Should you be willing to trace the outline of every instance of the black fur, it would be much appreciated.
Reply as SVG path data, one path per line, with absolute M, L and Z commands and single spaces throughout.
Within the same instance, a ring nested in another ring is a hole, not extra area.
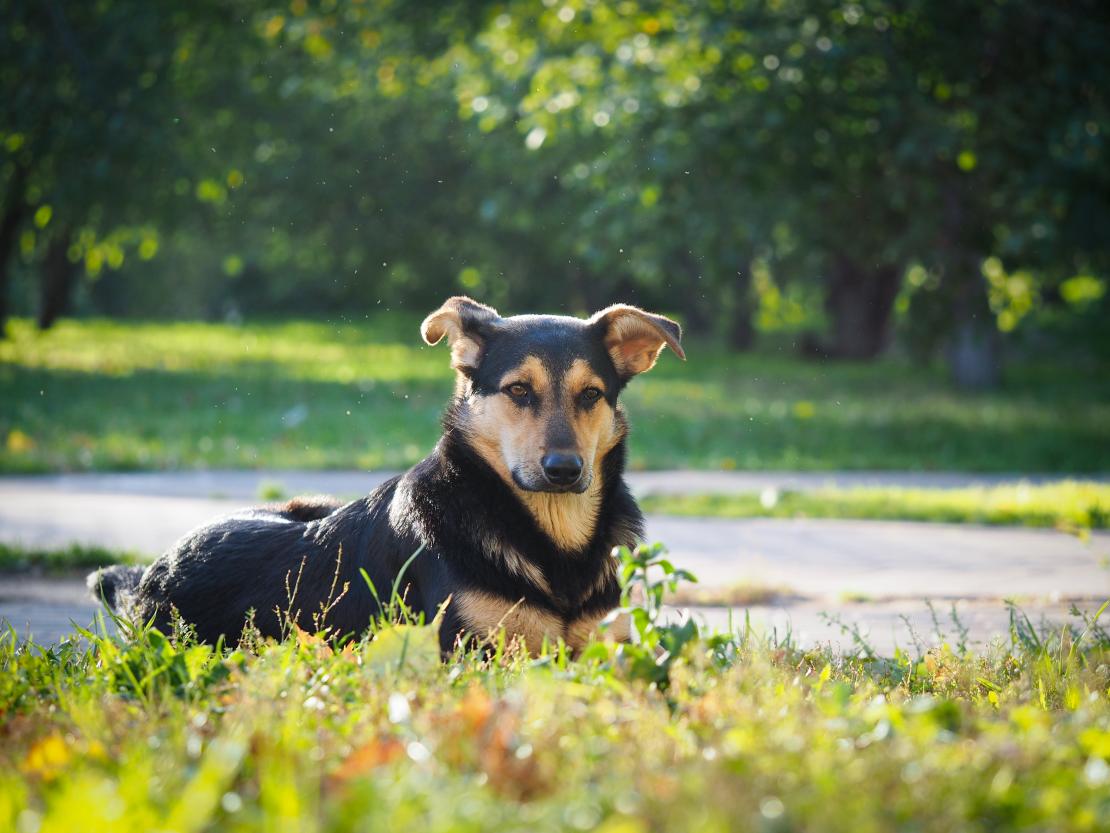
M 367 496 L 344 505 L 328 497 L 300 498 L 227 516 L 187 534 L 148 568 L 111 567 L 89 576 L 89 587 L 113 608 L 130 617 L 168 629 L 175 613 L 194 627 L 199 638 L 213 643 L 221 636 L 237 642 L 252 611 L 254 626 L 265 636 L 281 637 L 288 619 L 310 632 L 327 627 L 333 635 L 360 634 L 380 611 L 375 596 L 361 574 L 363 570 L 385 604 L 405 562 L 420 550 L 399 581 L 407 606 L 431 620 L 451 595 L 471 590 L 534 606 L 570 625 L 582 619 L 599 618 L 619 603 L 619 589 L 610 553 L 615 545 L 634 545 L 642 536 L 643 518 L 623 479 L 626 425 L 620 411 L 615 412 L 620 439 L 600 463 L 601 491 L 594 535 L 579 551 L 563 551 L 545 534 L 512 489 L 468 443 L 462 429 L 465 407 L 457 397 L 444 416 L 444 433 L 432 454 L 405 474 L 388 481 Z M 456 305 L 463 328 L 483 345 L 480 365 L 464 368 L 459 397 L 497 395 L 497 380 L 526 355 L 538 355 L 556 379 L 578 358 L 586 359 L 602 380 L 611 406 L 628 379 L 618 372 L 604 342 L 606 323 L 545 316 L 498 317 L 494 311 L 464 299 Z M 440 632 L 441 646 L 448 651 L 465 628 L 453 605 L 448 605 Z M 528 560 L 544 581 L 536 584 L 502 561 L 505 546 Z
M 101 599 L 112 609 L 121 609 L 129 605 L 129 598 L 139 584 L 145 568 L 137 566 L 114 565 L 100 570 L 89 575 L 86 582 L 89 590 L 96 598 Z

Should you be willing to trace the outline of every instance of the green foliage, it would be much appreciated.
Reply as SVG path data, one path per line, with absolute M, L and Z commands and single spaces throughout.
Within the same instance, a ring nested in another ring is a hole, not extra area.
M 446 355 L 419 344 L 418 317 L 393 313 L 338 326 L 302 321 L 238 326 L 185 323 L 64 322 L 47 334 L 36 334 L 27 322 L 15 322 L 11 340 L 0 344 L 0 469 L 11 472 L 219 467 L 274 468 L 404 468 L 425 456 L 440 433 L 439 420 L 452 388 Z M 686 364 L 664 360 L 630 385 L 623 397 L 634 432 L 629 440 L 632 466 L 637 468 L 862 469 L 1103 472 L 1109 469 L 1110 378 L 1079 367 L 1050 364 L 1012 369 L 1001 392 L 973 395 L 953 393 L 937 368 L 916 368 L 902 361 L 818 366 L 772 352 L 740 356 L 694 341 Z
M 845 4 L 837 0 L 730 0 L 719 2 L 424 3 L 418 15 L 398 3 L 114 1 L 63 7 L 15 1 L 0 52 L 0 265 L 17 262 L 24 278 L 77 262 L 93 280 L 86 306 L 106 314 L 217 316 L 296 310 L 359 316 L 374 308 L 426 307 L 459 290 L 517 309 L 593 310 L 614 299 L 679 310 L 692 330 L 747 348 L 756 325 L 784 318 L 794 327 L 827 324 L 828 334 L 810 348 L 840 356 L 871 358 L 886 344 L 895 299 L 900 297 L 903 333 L 926 355 L 962 327 L 1036 330 L 1081 353 L 1105 350 L 1088 338 L 1107 309 L 1107 220 L 1105 20 L 1095 0 L 1051 8 L 1025 0 Z
M 52 243 L 60 250 L 62 263 L 78 263 L 92 279 L 110 269 L 119 269 L 129 256 L 143 263 L 153 258 L 183 205 L 175 199 L 182 176 L 204 177 L 213 163 L 199 151 L 201 122 L 219 121 L 208 112 L 201 120 L 189 117 L 247 54 L 228 47 L 237 40 L 231 27 L 240 16 L 232 4 L 206 2 L 152 4 L 131 0 L 46 5 L 27 0 L 6 3 L 0 67 L 0 181 L 4 181 L 3 224 L 14 223 L 23 263 L 36 264 L 46 260 Z M 0 244 L 0 289 L 7 295 L 7 268 L 13 259 L 12 236 Z
M 80 635 L 95 641 L 98 646 L 98 672 L 103 678 L 105 686 L 114 693 L 147 704 L 167 696 L 196 697 L 203 695 L 216 683 L 226 678 L 234 667 L 242 661 L 243 655 L 235 651 L 223 657 L 222 645 L 192 644 L 186 635 L 179 634 L 172 640 L 153 627 L 132 624 L 117 618 L 116 623 L 125 632 L 122 641 L 104 639 L 89 631 L 78 629 Z
M 1013 640 L 979 656 L 950 645 L 896 657 L 850 656 L 773 641 L 750 631 L 709 636 L 675 629 L 658 618 L 659 588 L 675 576 L 653 547 L 622 553 L 626 580 L 645 591 L 640 644 L 595 643 L 574 660 L 559 645 L 538 657 L 462 650 L 444 661 L 394 662 L 394 645 L 435 633 L 431 625 L 375 623 L 370 636 L 340 645 L 300 630 L 281 643 L 251 639 L 237 650 L 195 645 L 186 629 L 167 636 L 146 627 L 125 627 L 122 637 L 83 632 L 57 646 L 20 645 L 12 630 L 0 635 L 0 827 L 16 830 L 363 830 L 419 826 L 429 831 L 599 829 L 609 831 L 764 828 L 820 830 L 1096 830 L 1110 808 L 1110 637 L 1094 616 L 1075 628 L 1041 632 L 1015 611 Z
M 849 489 L 824 489 L 807 492 L 769 490 L 762 494 L 712 495 L 647 495 L 639 501 L 646 512 L 704 517 L 806 517 L 925 521 L 1054 527 L 1070 532 L 1110 527 L 1110 486 L 1100 483 L 1071 481 L 1041 486 L 1026 484 L 991 487 L 956 489 L 857 488 Z
M 631 643 L 620 646 L 617 650 L 618 662 L 626 666 L 630 677 L 644 681 L 665 690 L 669 684 L 672 666 L 680 659 L 685 647 L 699 638 L 699 630 L 692 618 L 686 617 L 682 622 L 666 623 L 664 605 L 666 597 L 674 592 L 682 581 L 696 582 L 696 578 L 687 571 L 677 568 L 662 555 L 665 551 L 661 544 L 640 545 L 633 549 L 623 546 L 615 550 L 620 562 L 619 576 L 622 587 L 621 605 L 605 620 L 610 625 L 620 617 L 628 617 L 634 635 Z M 596 657 L 606 657 L 610 649 L 602 642 L 583 652 L 584 662 Z

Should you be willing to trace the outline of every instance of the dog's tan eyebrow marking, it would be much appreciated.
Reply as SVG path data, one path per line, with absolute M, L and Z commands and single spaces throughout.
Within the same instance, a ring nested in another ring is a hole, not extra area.
M 519 365 L 505 373 L 499 381 L 499 387 L 504 387 L 515 382 L 523 382 L 529 384 L 538 393 L 544 393 L 550 388 L 551 384 L 550 376 L 546 368 L 539 358 L 535 356 L 527 356 Z
M 604 393 L 606 389 L 604 383 L 591 366 L 586 360 L 579 358 L 573 361 L 564 378 L 564 388 L 572 394 L 577 394 L 589 387 L 596 387 Z

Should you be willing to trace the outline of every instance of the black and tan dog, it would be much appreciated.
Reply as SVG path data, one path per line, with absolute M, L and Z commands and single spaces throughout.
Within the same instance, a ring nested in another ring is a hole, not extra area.
M 288 620 L 315 631 L 323 611 L 332 634 L 361 633 L 379 608 L 359 569 L 387 594 L 411 554 L 421 549 L 401 578 L 407 605 L 431 618 L 450 597 L 440 632 L 445 651 L 462 635 L 484 638 L 500 627 L 535 651 L 545 638 L 580 648 L 620 599 L 612 547 L 635 544 L 642 536 L 642 516 L 623 480 L 627 424 L 617 397 L 630 378 L 652 367 L 665 345 L 684 359 L 677 323 L 626 305 L 611 306 L 586 320 L 555 316 L 500 317 L 495 310 L 462 296 L 450 299 L 422 323 L 421 333 L 430 346 L 447 337 L 457 378 L 455 394 L 445 414 L 443 435 L 430 457 L 362 498 L 344 505 L 327 498 L 302 499 L 224 517 L 187 535 L 149 567 L 113 567 L 90 575 L 89 586 L 122 614 L 166 628 L 175 610 L 203 640 L 238 639 L 250 610 L 261 633 L 277 637 Z

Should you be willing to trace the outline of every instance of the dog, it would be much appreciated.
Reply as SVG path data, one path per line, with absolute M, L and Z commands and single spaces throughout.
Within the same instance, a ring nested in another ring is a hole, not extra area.
M 532 652 L 561 639 L 574 651 L 585 645 L 621 599 L 613 548 L 636 545 L 643 536 L 643 517 L 623 478 L 628 422 L 617 398 L 631 378 L 650 369 L 666 346 L 685 361 L 678 323 L 629 305 L 614 305 L 586 319 L 546 315 L 501 316 L 492 308 L 465 297 L 452 297 L 422 322 L 421 335 L 428 346 L 447 340 L 456 377 L 454 394 L 443 418 L 443 434 L 429 457 L 364 497 L 344 505 L 327 497 L 302 498 L 232 514 L 188 533 L 149 567 L 113 566 L 89 575 L 89 586 L 113 611 L 166 630 L 178 615 L 204 642 L 238 641 L 249 619 L 263 636 L 282 638 L 291 623 L 313 632 L 325 629 L 332 635 L 360 635 L 388 604 L 390 588 L 396 587 L 410 611 L 430 621 L 441 611 L 440 646 L 447 653 L 461 640 L 486 640 L 501 629 Z M 627 638 L 627 623 L 609 628 L 612 638 Z

